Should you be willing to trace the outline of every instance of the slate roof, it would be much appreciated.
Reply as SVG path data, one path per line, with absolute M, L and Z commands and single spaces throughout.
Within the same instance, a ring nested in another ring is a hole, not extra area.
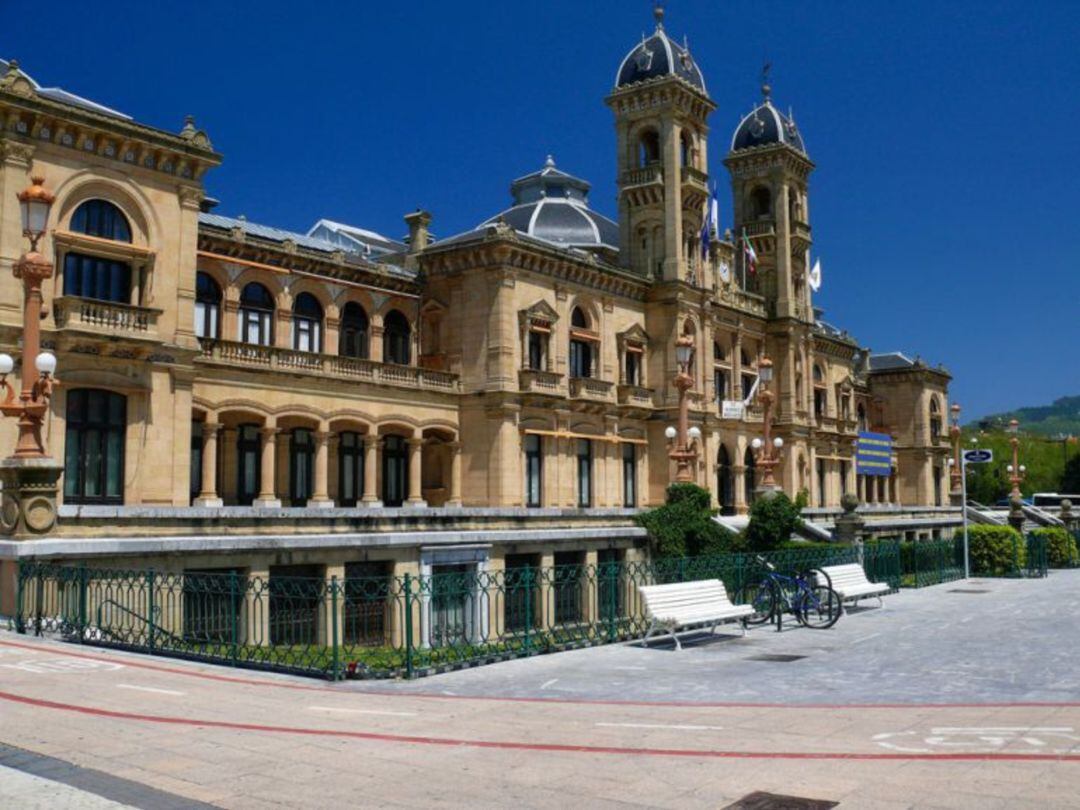
M 801 153 L 807 154 L 801 135 L 792 118 L 781 113 L 773 104 L 766 88 L 764 101 L 741 120 L 733 135 L 731 149 L 733 151 L 780 143 L 787 144 Z
M 628 53 L 620 65 L 616 75 L 615 86 L 619 88 L 650 80 L 673 76 L 682 79 L 707 95 L 705 83 L 702 72 L 693 58 L 686 43 L 680 45 L 669 38 L 662 25 L 662 11 L 660 11 L 655 32 L 651 37 L 645 38 Z
M 20 71 L 33 86 L 36 93 L 41 96 L 55 101 L 80 107 L 91 111 L 125 120 L 133 120 L 131 116 L 77 95 L 58 87 L 45 88 L 27 74 L 20 67 Z M 0 74 L 6 73 L 11 61 L 0 58 Z

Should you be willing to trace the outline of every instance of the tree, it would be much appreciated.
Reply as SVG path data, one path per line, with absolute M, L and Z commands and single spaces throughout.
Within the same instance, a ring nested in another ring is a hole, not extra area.
M 782 493 L 777 493 L 773 496 L 756 500 L 750 508 L 750 522 L 745 532 L 745 539 L 750 551 L 770 551 L 780 547 L 783 543 L 788 541 L 801 523 L 800 512 L 803 504 L 800 497 L 794 502 Z
M 697 556 L 725 553 L 734 550 L 739 538 L 725 529 L 712 519 L 715 512 L 710 508 L 711 497 L 709 491 L 692 484 L 673 484 L 668 487 L 666 504 L 638 516 L 637 522 L 649 532 L 655 558 Z
M 1065 466 L 1061 481 L 1059 492 L 1066 494 L 1080 494 L 1080 454 L 1076 454 L 1069 459 Z

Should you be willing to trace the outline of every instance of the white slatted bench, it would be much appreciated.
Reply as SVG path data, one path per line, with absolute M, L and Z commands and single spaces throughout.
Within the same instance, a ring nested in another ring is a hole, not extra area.
M 724 585 L 719 579 L 690 582 L 643 586 L 639 587 L 650 617 L 650 626 L 642 642 L 643 646 L 647 646 L 649 638 L 655 630 L 667 627 L 677 649 L 682 650 L 676 630 L 710 626 L 711 633 L 719 623 L 738 620 L 753 615 L 754 609 L 749 605 L 734 605 L 729 599 Z M 746 628 L 740 623 L 744 635 Z
M 855 563 L 824 567 L 819 569 L 828 576 L 832 588 L 839 596 L 842 603 L 849 601 L 857 603 L 859 599 L 870 597 L 878 598 L 880 606 L 884 606 L 881 596 L 893 589 L 887 583 L 871 583 L 868 579 L 862 565 Z M 814 574 L 818 585 L 828 584 L 820 574 Z

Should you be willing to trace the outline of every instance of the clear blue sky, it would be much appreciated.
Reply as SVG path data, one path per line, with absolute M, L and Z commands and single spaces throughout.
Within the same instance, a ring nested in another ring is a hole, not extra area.
M 711 170 L 728 189 L 721 161 L 736 123 L 758 97 L 758 76 L 764 56 L 772 62 L 774 99 L 794 112 L 817 170 L 811 180 L 810 214 L 826 284 L 817 299 L 829 318 L 877 351 L 900 349 L 949 366 L 966 418 L 1080 391 L 1080 2 L 1017 2 L 670 0 L 666 28 L 679 39 L 686 34 L 718 109 L 712 117 Z M 185 113 L 193 113 L 226 160 L 207 180 L 220 212 L 302 231 L 323 216 L 401 236 L 403 214 L 420 206 L 432 211 L 437 235 L 469 229 L 507 205 L 509 180 L 540 167 L 546 154 L 594 184 L 592 205 L 611 216 L 616 211 L 612 114 L 602 103 L 623 56 L 653 24 L 648 0 L 546 0 L 542 2 L 293 2 L 87 3 L 1 0 L 0 56 L 19 58 L 31 76 L 118 108 L 149 124 L 178 131 Z M 730 201 L 721 196 L 722 218 L 730 221 Z

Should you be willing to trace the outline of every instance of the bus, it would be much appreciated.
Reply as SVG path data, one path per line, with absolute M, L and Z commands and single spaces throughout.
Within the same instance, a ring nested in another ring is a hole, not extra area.
M 1078 507 L 1080 507 L 1080 494 L 1071 494 L 1049 493 L 1034 493 L 1031 498 L 1033 506 L 1040 507 L 1060 507 L 1063 500 L 1069 500 Z

